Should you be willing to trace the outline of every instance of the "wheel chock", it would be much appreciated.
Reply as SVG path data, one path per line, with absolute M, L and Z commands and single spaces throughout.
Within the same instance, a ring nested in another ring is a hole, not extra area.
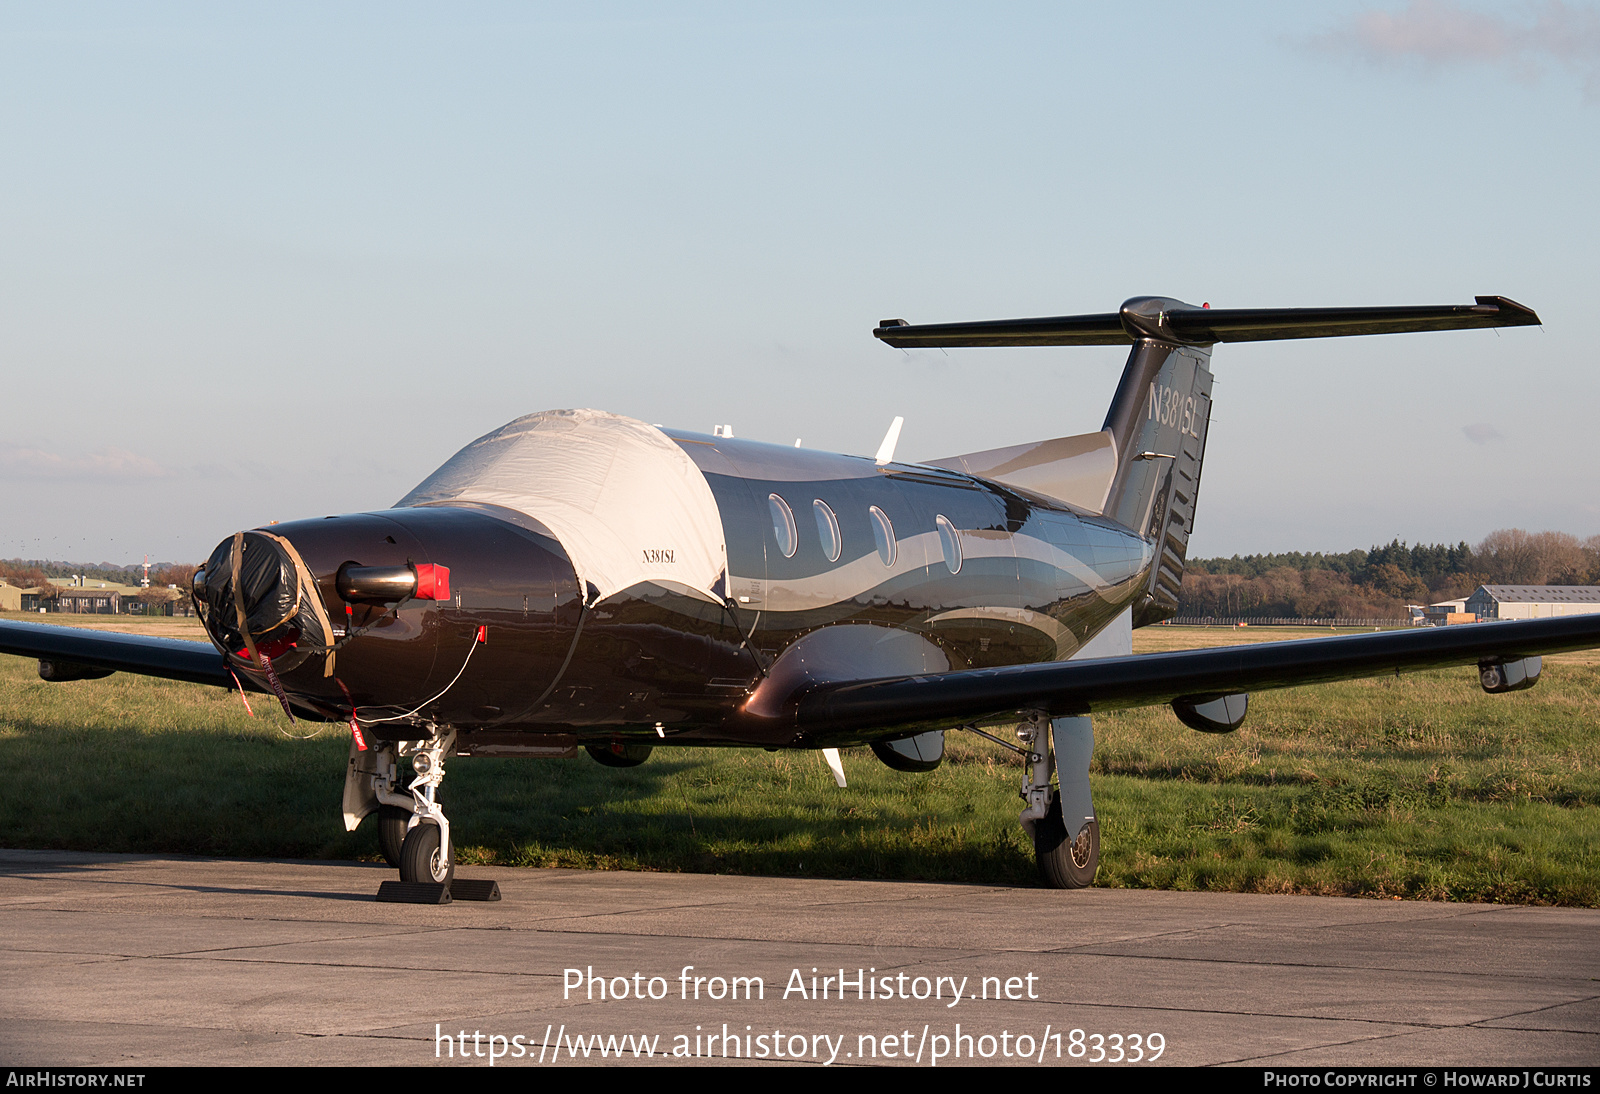
M 462 901 L 498 901 L 502 899 L 497 883 L 493 880 L 475 880 L 458 878 L 453 879 L 450 885 L 450 895 L 453 900 Z
M 452 903 L 451 886 L 442 883 L 426 882 L 407 882 L 391 880 L 381 883 L 376 899 L 380 902 L 406 903 L 436 905 Z

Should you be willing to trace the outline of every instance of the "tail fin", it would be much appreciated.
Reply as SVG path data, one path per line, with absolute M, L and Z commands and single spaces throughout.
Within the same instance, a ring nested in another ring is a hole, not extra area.
M 1156 558 L 1143 599 L 1134 608 L 1134 626 L 1157 622 L 1176 613 L 1196 506 L 1210 413 L 1213 378 L 1209 370 L 1210 347 L 1183 347 L 1141 339 L 1131 352 L 1103 428 L 1113 439 L 1119 462 L 1103 514 L 1138 533 L 1155 546 Z
M 938 463 L 1021 485 L 1091 508 L 1104 473 L 1110 478 L 1098 511 L 1150 540 L 1158 555 L 1143 600 L 1134 608 L 1134 626 L 1156 622 L 1175 614 L 1198 491 L 1211 403 L 1210 351 L 1214 343 L 1532 325 L 1541 322 L 1534 312 L 1504 297 L 1478 296 L 1473 305 L 1410 307 L 1289 309 L 1211 309 L 1161 297 L 1136 297 L 1124 303 L 1118 313 L 912 326 L 901 320 L 883 320 L 873 335 L 896 348 L 1134 344 L 1101 434 L 955 457 Z

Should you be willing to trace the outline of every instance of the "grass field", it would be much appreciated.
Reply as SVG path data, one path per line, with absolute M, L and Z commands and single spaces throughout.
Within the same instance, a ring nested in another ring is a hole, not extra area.
M 1165 707 L 1097 717 L 1094 789 L 1103 834 L 1099 885 L 1600 905 L 1600 655 L 1547 658 L 1544 679 L 1532 692 L 1485 696 L 1470 668 L 1259 694 L 1241 731 L 1215 738 L 1184 729 Z M 1021 769 L 1014 756 L 970 734 L 951 734 L 946 764 L 926 776 L 892 773 L 863 748 L 844 752 L 850 788 L 839 790 L 817 754 L 705 749 L 660 750 L 644 766 L 622 772 L 580 760 L 453 759 L 444 792 L 463 862 L 1035 884 L 1031 851 L 1016 821 Z M 376 857 L 372 821 L 348 835 L 337 813 L 348 741 L 341 726 L 304 740 L 267 701 L 247 718 L 238 696 L 190 685 L 125 676 L 60 684 L 38 681 L 32 660 L 0 657 L 0 759 L 12 789 L 0 798 L 0 839 L 6 846 L 276 857 Z M 1147 628 L 1134 635 L 1138 652 L 1328 634 L 1328 630 Z M 176 636 L 201 637 L 192 620 L 116 624 Z

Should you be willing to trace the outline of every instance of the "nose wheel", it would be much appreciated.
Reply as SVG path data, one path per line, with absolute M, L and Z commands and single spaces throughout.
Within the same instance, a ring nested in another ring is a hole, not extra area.
M 400 879 L 405 882 L 428 882 L 449 885 L 453 879 L 454 869 L 453 849 L 439 826 L 429 821 L 421 821 L 405 835 L 399 859 Z

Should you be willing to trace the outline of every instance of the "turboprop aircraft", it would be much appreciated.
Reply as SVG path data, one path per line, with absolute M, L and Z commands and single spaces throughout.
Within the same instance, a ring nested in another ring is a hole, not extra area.
M 450 827 L 437 795 L 449 756 L 575 756 L 581 747 L 602 763 L 629 767 L 663 746 L 714 745 L 816 750 L 865 743 L 891 768 L 923 772 L 941 762 L 944 731 L 1011 721 L 1024 760 L 1023 813 L 1047 885 L 1080 888 L 1095 878 L 1100 840 L 1088 780 L 1094 711 L 1167 703 L 1189 727 L 1228 733 L 1244 720 L 1249 691 L 1451 665 L 1473 665 L 1490 693 L 1533 686 L 1544 653 L 1600 646 L 1600 614 L 1132 656 L 1130 631 L 1175 613 L 1196 506 L 1212 398 L 1211 351 L 1215 343 L 1533 325 L 1535 312 L 1499 296 L 1445 307 L 1226 310 L 1140 296 L 1115 313 L 921 326 L 886 320 L 873 333 L 893 347 L 1132 344 L 1102 431 L 912 464 L 894 460 L 891 443 L 870 459 L 672 430 L 588 409 L 529 414 L 472 442 L 388 510 L 262 526 L 224 538 L 194 579 L 194 597 L 213 645 L 0 622 L 0 652 L 37 656 L 44 679 L 80 679 L 124 671 L 268 692 L 298 716 L 349 723 L 352 741 L 343 806 L 348 827 L 377 811 L 382 849 L 406 882 L 449 883 L 454 869 Z

